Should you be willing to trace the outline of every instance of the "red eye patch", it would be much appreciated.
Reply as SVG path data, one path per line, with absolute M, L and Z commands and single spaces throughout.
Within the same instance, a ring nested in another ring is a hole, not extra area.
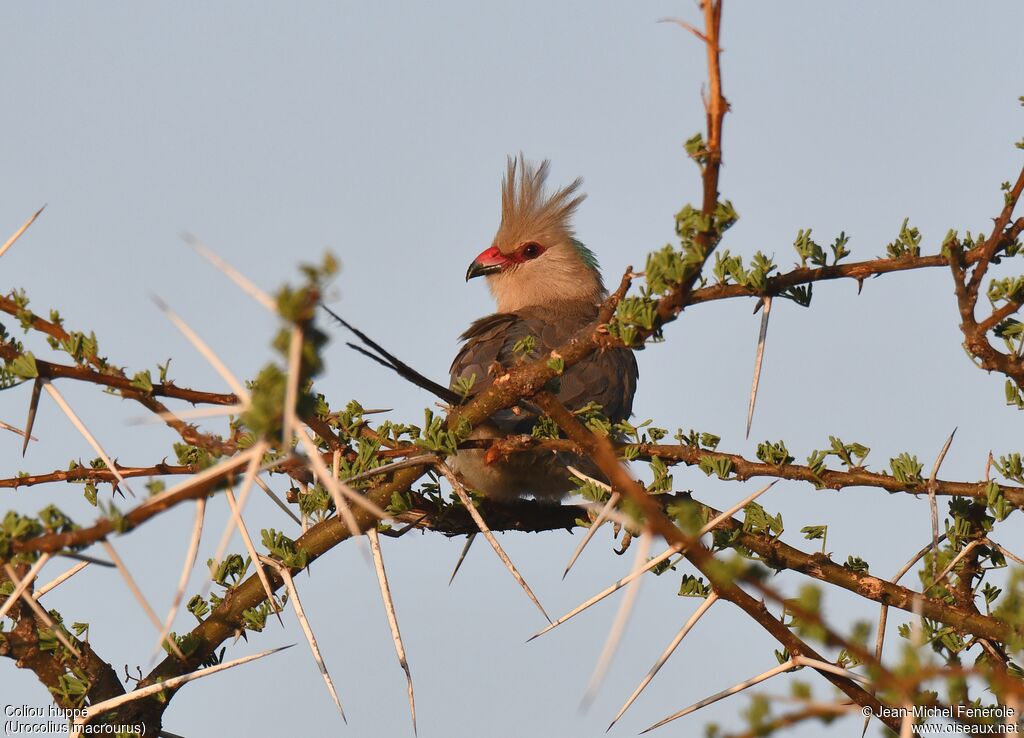
M 521 263 L 537 258 L 547 249 L 537 242 L 526 242 L 518 247 L 514 253 L 509 257 L 512 262 Z

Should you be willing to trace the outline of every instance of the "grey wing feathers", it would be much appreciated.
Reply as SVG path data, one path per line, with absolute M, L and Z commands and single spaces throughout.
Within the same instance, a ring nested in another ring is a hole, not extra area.
M 464 343 L 453 361 L 450 372 L 452 380 L 476 375 L 469 396 L 477 394 L 492 383 L 493 378 L 489 372 L 496 363 L 507 368 L 513 366 L 517 358 L 511 350 L 515 344 L 529 334 L 536 338 L 534 358 L 542 356 L 563 343 L 588 321 L 561 320 L 557 323 L 532 315 L 523 316 L 509 313 L 499 313 L 476 320 L 461 337 Z M 631 413 L 638 372 L 633 352 L 627 349 L 598 351 L 565 371 L 560 380 L 559 398 L 568 408 L 578 408 L 591 401 L 602 405 L 607 416 L 614 421 L 625 420 Z M 529 432 L 534 418 L 514 415 L 511 411 L 501 411 L 491 420 L 506 432 Z

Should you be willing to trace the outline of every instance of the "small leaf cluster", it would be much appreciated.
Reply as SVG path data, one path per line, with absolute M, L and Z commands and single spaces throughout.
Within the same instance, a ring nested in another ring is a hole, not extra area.
M 418 446 L 433 451 L 452 455 L 457 452 L 458 444 L 470 436 L 472 429 L 470 423 L 462 417 L 454 429 L 447 428 L 445 418 L 435 415 L 431 409 L 427 408 L 424 411 L 425 421 L 420 438 L 413 442 Z
M 772 272 L 777 270 L 777 266 L 771 257 L 766 256 L 760 251 L 755 252 L 748 267 L 745 267 L 741 256 L 732 254 L 729 250 L 715 251 L 715 262 L 711 271 L 719 284 L 727 284 L 731 282 L 747 288 L 756 293 L 763 293 L 767 288 L 767 281 Z
M 889 462 L 893 477 L 898 481 L 910 487 L 918 486 L 924 483 L 922 475 L 923 467 L 922 463 L 917 459 L 916 455 L 912 455 L 906 452 L 903 452 L 896 457 L 890 459 Z
M 782 439 L 774 443 L 768 441 L 763 442 L 758 445 L 756 453 L 757 458 L 767 464 L 782 466 L 791 463 L 795 459 L 789 453 L 785 443 Z
M 829 266 L 828 255 L 822 247 L 812 239 L 812 229 L 800 229 L 793 245 L 795 250 L 800 258 L 800 267 L 807 267 L 809 262 L 812 266 L 819 267 Z M 830 246 L 832 258 L 832 266 L 837 264 L 844 258 L 851 253 L 846 247 L 849 242 L 849 237 L 842 231 Z
M 261 538 L 263 546 L 286 566 L 291 569 L 304 569 L 308 562 L 308 552 L 296 548 L 295 541 L 277 530 L 271 528 L 261 530 Z
M 916 257 L 920 256 L 920 244 L 922 240 L 922 236 L 917 228 L 908 226 L 909 218 L 905 218 L 896 239 L 887 245 L 886 250 L 888 258 L 893 259 L 898 259 L 904 257 Z

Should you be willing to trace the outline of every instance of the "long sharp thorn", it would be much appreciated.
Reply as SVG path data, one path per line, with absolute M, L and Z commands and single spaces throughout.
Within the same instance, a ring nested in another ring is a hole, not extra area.
M 283 622 L 280 616 L 280 609 L 277 604 L 267 576 L 241 514 L 241 505 L 237 502 L 229 486 L 224 492 L 230 508 L 233 519 L 255 568 L 257 574 L 267 596 L 268 601 L 283 628 Z M 258 452 L 254 454 L 247 468 L 240 493 L 240 498 L 244 503 L 252 487 L 252 482 L 265 448 L 261 445 Z
M 199 240 L 190 234 L 184 234 L 183 239 L 196 251 L 238 286 L 244 292 L 254 299 L 270 312 L 277 314 L 277 308 L 274 300 Z
M 234 515 L 229 515 L 223 532 L 209 566 L 211 577 L 216 571 L 222 560 L 235 530 L 236 522 Z M 256 446 L 232 459 L 235 463 L 244 462 L 247 470 L 255 458 L 259 460 L 263 452 L 261 446 Z M 239 502 L 239 508 L 244 509 L 249 494 L 240 495 Z M 213 579 L 208 579 L 204 584 L 202 592 L 205 595 Z
M 415 704 L 412 678 L 399 628 L 396 614 L 382 555 L 377 528 L 371 528 L 368 532 L 369 539 L 379 586 L 397 656 L 401 667 L 404 671 L 407 683 L 407 692 L 414 735 L 417 733 Z
M 1019 564 L 1024 565 L 1024 559 L 1016 555 L 1001 545 L 986 537 L 985 542 L 1000 552 L 1006 557 L 1009 558 Z
M 231 473 L 248 464 L 253 455 L 255 447 L 228 458 L 215 465 L 193 475 L 186 480 L 147 499 L 135 509 L 142 510 L 162 505 L 168 500 L 176 498 L 190 488 L 200 484 L 203 484 L 211 479 Z
M 694 613 L 686 622 L 662 654 L 613 719 L 606 730 L 607 733 L 629 708 L 653 679 L 677 648 L 688 633 L 713 604 L 717 601 L 718 597 L 717 593 L 711 592 Z
M 298 525 L 302 524 L 301 520 L 296 516 L 286 504 L 259 476 L 255 476 L 254 481 L 269 498 Z
M 331 697 L 343 720 L 347 725 L 347 720 L 339 697 L 319 648 L 313 631 L 303 608 L 289 568 L 282 563 L 264 556 L 260 556 L 261 561 L 276 568 L 283 580 L 287 589 L 290 601 L 308 642 L 311 652 Z
M 562 578 L 564 580 L 575 563 L 585 548 L 601 526 L 608 519 L 609 513 L 616 507 L 621 495 L 617 492 L 613 492 L 595 520 L 588 529 L 583 539 L 575 550 L 564 570 Z
M 799 655 L 795 655 L 792 659 L 798 666 L 806 666 L 814 669 L 820 672 L 826 672 L 865 684 L 869 684 L 871 680 L 864 676 L 848 670 L 832 663 Z
M 317 475 L 322 485 L 326 487 L 331 496 L 336 508 L 336 513 L 350 531 L 350 535 L 354 538 L 361 538 L 362 531 L 346 499 L 346 490 L 355 498 L 362 499 L 348 488 L 348 486 L 335 479 L 324 463 L 316 445 L 300 430 L 294 434 L 305 448 L 307 457 L 313 470 Z M 366 549 L 362 549 L 365 556 Z
M 772 488 L 780 480 L 776 479 L 729 508 L 715 516 L 702 527 L 698 533 L 698 537 L 705 535 L 724 521 Z
M 779 666 L 704 699 L 665 718 L 642 731 L 641 734 L 647 733 L 672 721 L 694 712 L 706 706 L 737 693 L 782 673 L 790 671 L 798 666 L 795 660 L 791 658 Z
M 880 608 L 876 639 L 875 656 L 876 660 L 881 661 L 884 644 L 888 610 L 888 606 L 883 604 Z M 934 543 L 930 542 L 923 547 L 890 579 L 891 583 L 895 584 L 922 558 L 933 548 Z M 870 722 L 871 716 L 867 716 L 862 730 L 862 738 L 866 733 L 867 728 Z M 943 534 L 939 537 L 938 542 L 945 540 L 947 534 Z
M 531 641 L 545 634 L 623 587 L 645 572 L 654 568 L 681 550 L 682 546 L 674 545 L 658 556 L 648 562 L 638 571 L 632 572 L 628 575 L 618 580 L 565 615 L 552 622 L 546 627 L 529 638 L 527 642 Z
M 672 556 L 683 551 L 683 546 L 673 545 L 643 566 L 639 572 L 632 573 L 614 583 L 572 610 L 529 638 L 528 642 L 541 636 L 592 606 L 620 589 L 638 576 L 654 568 Z M 719 514 L 702 527 L 697 537 L 704 535 L 755 499 L 769 490 L 779 481 L 773 481 L 725 511 Z
M 58 586 L 88 566 L 92 562 L 83 561 L 76 564 L 71 568 L 46 584 L 35 589 L 32 596 L 37 600 L 45 594 Z
M 249 393 L 245 388 L 215 353 L 182 318 L 175 313 L 158 295 L 151 295 L 156 305 L 193 346 L 207 361 L 228 385 L 243 404 L 247 405 L 251 399 Z
M 460 569 L 478 533 L 474 532 L 468 534 L 464 545 L 461 551 L 457 561 L 453 569 L 449 580 L 448 585 L 450 587 L 456 575 Z
M 159 653 L 162 644 L 167 637 L 173 622 L 195 563 L 201 536 L 205 516 L 206 498 L 202 497 L 196 499 L 196 507 L 194 524 L 177 589 L 168 613 L 165 619 L 153 655 Z
M 22 437 L 27 441 L 29 440 L 38 441 L 38 438 L 29 435 L 21 429 L 15 426 L 0 420 L 0 429 L 5 430 Z
M 130 572 L 115 549 L 107 540 L 103 540 L 102 544 L 110 558 L 114 563 L 131 591 L 147 616 L 155 626 L 158 632 L 162 630 L 163 624 L 142 593 Z M 175 640 L 168 638 L 166 642 L 170 649 L 178 659 L 184 662 L 186 658 Z
M 33 223 L 46 207 L 44 203 L 34 214 L 30 216 L 16 232 L 8 239 L 0 249 L 0 258 L 14 244 Z
M 364 496 L 357 493 L 340 480 L 334 478 L 321 457 L 316 445 L 302 432 L 296 432 L 296 436 L 303 445 L 314 470 L 328 488 L 333 496 L 348 499 L 366 510 L 379 519 L 391 519 L 392 516 Z M 359 529 L 352 517 L 351 524 L 356 526 L 352 532 L 358 535 Z M 346 526 L 350 521 L 346 520 Z M 347 509 L 347 504 L 343 507 Z
M 442 461 L 437 461 L 436 466 L 448 480 L 456 494 L 492 548 L 502 561 L 506 568 L 549 623 L 552 623 L 550 618 L 534 593 L 499 543 L 476 508 L 462 484 L 448 465 Z
M 246 410 L 247 405 L 236 404 L 197 408 L 177 412 L 163 411 L 144 416 L 129 418 L 126 422 L 131 425 L 138 425 L 164 423 L 168 420 L 206 418 L 237 414 Z
M 15 583 L 15 588 L 0 606 L 0 617 L 2 619 L 36 578 L 39 572 L 45 564 L 52 556 L 45 552 L 30 568 L 25 577 L 17 582 L 13 576 L 10 580 Z M 9 575 L 14 571 L 12 567 L 9 570 L 5 569 Z
M 174 689 L 188 682 L 253 661 L 292 647 L 291 645 L 265 651 L 194 671 L 181 676 L 170 678 L 144 687 L 140 687 L 127 693 L 102 702 L 89 705 L 88 715 L 75 719 L 75 725 L 81 725 L 100 714 L 107 712 L 121 705 L 159 693 L 167 689 Z
M 627 625 L 640 588 L 641 581 L 638 577 L 629 586 L 623 598 L 593 673 L 582 698 L 580 708 L 586 710 L 595 698 L 615 654 Z M 653 533 L 647 529 L 641 536 L 632 570 L 636 572 L 641 569 L 647 558 Z
M 611 493 L 608 500 L 594 521 L 588 529 L 583 539 L 573 553 L 563 573 L 563 580 L 565 579 L 574 564 L 597 531 L 606 520 L 611 512 L 616 506 L 620 498 L 620 494 L 611 490 L 610 486 L 588 476 L 571 466 L 566 469 L 575 476 L 585 481 L 595 484 Z
M 26 603 L 37 617 L 52 631 L 54 635 L 76 658 L 81 659 L 81 654 L 78 650 L 64 634 L 63 628 L 57 625 L 47 611 L 37 601 L 25 591 L 27 584 L 23 586 L 10 564 L 5 562 L 3 568 L 8 577 L 15 586 L 15 591 L 21 590 L 20 599 Z M 17 598 L 12 597 L 8 598 L 9 602 Z
M 121 485 L 134 496 L 133 492 L 120 473 L 116 465 L 110 458 L 92 434 L 74 412 L 64 398 L 50 382 L 46 380 L 43 387 L 79 432 L 87 441 Z
M 22 452 L 24 458 L 28 446 L 35 420 L 39 401 L 41 393 L 43 380 L 37 376 L 34 382 L 26 423 Z
M 931 574 L 934 574 L 938 554 L 939 536 L 938 510 L 935 486 L 938 472 L 953 441 L 957 428 L 955 427 L 946 441 L 935 462 L 927 486 L 929 500 L 932 536 L 932 549 L 933 553 Z
M 746 425 L 746 437 L 749 438 L 757 396 L 760 378 L 772 301 L 772 296 L 763 296 L 762 302 L 764 307 L 762 315 L 750 395 L 748 406 Z

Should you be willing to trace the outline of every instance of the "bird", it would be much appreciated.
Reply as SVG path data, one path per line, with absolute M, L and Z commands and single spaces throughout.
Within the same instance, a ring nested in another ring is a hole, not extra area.
M 474 321 L 460 337 L 461 345 L 450 367 L 451 389 L 461 388 L 468 399 L 485 390 L 493 381 L 523 358 L 524 348 L 533 337 L 532 359 L 548 355 L 580 329 L 596 321 L 601 303 L 607 296 L 596 255 L 576 238 L 571 218 L 586 196 L 580 192 L 581 178 L 549 194 L 545 191 L 550 161 L 534 165 L 522 156 L 509 157 L 501 185 L 501 220 L 491 245 L 470 262 L 465 281 L 485 277 L 498 311 Z M 559 500 L 578 485 L 566 467 L 573 466 L 599 478 L 595 465 L 580 455 L 539 450 L 495 460 L 478 448 L 461 450 L 451 459 L 453 467 L 468 485 L 489 498 L 506 501 L 530 495 L 539 500 Z M 632 349 L 619 347 L 597 351 L 563 371 L 555 396 L 571 411 L 598 402 L 604 415 L 615 424 L 630 417 L 639 372 Z M 492 438 L 531 432 L 539 413 L 526 411 L 520 406 L 499 412 L 472 429 L 471 439 Z

